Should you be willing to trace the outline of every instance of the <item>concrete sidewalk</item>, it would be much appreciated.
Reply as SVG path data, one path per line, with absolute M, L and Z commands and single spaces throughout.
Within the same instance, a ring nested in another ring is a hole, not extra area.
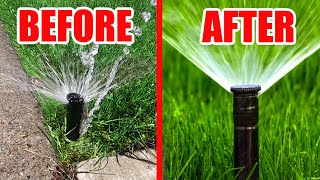
M 36 124 L 43 128 L 43 121 L 38 104 L 33 96 L 27 87 L 26 75 L 21 66 L 20 61 L 12 47 L 10 40 L 5 32 L 2 24 L 0 22 L 0 179 L 12 180 L 10 179 L 39 179 L 43 180 L 48 179 L 52 179 L 52 170 L 56 160 L 54 152 L 50 143 L 39 129 Z
M 77 172 L 78 172 L 77 176 L 79 180 L 156 180 L 156 155 L 155 157 L 156 152 L 152 149 L 148 149 L 148 151 L 144 150 L 140 151 L 137 151 L 133 154 L 124 155 L 118 156 L 118 158 L 114 156 L 101 159 L 97 158 L 82 162 L 77 165 Z

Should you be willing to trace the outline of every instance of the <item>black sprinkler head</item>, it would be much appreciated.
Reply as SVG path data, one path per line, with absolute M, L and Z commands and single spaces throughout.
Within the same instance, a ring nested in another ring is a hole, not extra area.
M 79 133 L 81 121 L 84 117 L 84 111 L 85 113 L 84 107 L 85 109 L 84 103 L 84 99 L 82 98 L 80 94 L 74 93 L 69 93 L 66 98 L 69 102 L 67 106 L 68 112 L 67 120 L 66 131 L 67 135 L 66 135 L 68 139 L 75 141 L 80 137 L 80 133 Z
M 68 98 L 66 99 L 70 102 L 78 102 L 83 101 L 83 99 L 80 94 L 74 93 L 69 93 L 66 98 Z
M 259 161 L 258 156 L 259 152 L 258 145 L 258 99 L 257 97 L 258 93 L 261 89 L 261 87 L 257 85 L 242 85 L 230 87 L 232 92 L 233 92 L 234 96 L 233 110 L 234 122 L 234 164 L 235 168 L 242 168 L 244 169 L 235 172 L 235 174 L 238 174 L 237 179 L 242 180 L 247 178 L 251 173 L 250 179 L 252 180 L 259 179 Z
M 231 87 L 231 91 L 235 93 L 244 93 L 248 92 L 257 93 L 261 90 L 261 87 L 258 85 L 236 85 Z

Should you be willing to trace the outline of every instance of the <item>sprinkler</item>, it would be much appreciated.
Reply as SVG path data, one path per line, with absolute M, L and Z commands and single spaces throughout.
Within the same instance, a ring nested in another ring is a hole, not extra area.
M 68 111 L 67 122 L 66 128 L 67 138 L 74 141 L 78 139 L 80 135 L 80 133 L 79 133 L 81 121 L 84 117 L 84 107 L 85 109 L 84 100 L 80 94 L 74 93 L 69 93 L 66 98 L 69 102 L 67 106 Z
M 246 179 L 251 173 L 250 180 L 259 179 L 259 161 L 258 156 L 259 152 L 258 145 L 258 99 L 257 97 L 258 93 L 261 89 L 261 87 L 257 85 L 243 85 L 239 86 L 235 86 L 231 87 L 231 91 L 233 92 L 234 96 L 233 110 L 234 122 L 234 164 L 235 168 L 242 168 L 236 171 L 237 179 L 241 180 Z

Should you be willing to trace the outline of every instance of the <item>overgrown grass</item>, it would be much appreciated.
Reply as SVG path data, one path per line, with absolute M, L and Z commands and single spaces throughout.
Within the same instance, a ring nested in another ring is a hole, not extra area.
M 135 42 L 130 48 L 130 53 L 124 65 L 126 67 L 119 71 L 122 81 L 122 86 L 106 96 L 90 127 L 88 133 L 75 142 L 68 143 L 65 139 L 65 125 L 66 111 L 64 106 L 50 99 L 40 96 L 38 99 L 41 105 L 47 129 L 58 156 L 62 163 L 69 164 L 98 156 L 105 156 L 143 147 L 149 146 L 153 147 L 155 143 L 155 35 L 155 7 L 150 5 L 148 1 L 141 0 L 131 1 L 122 0 L 118 1 L 104 0 L 94 0 L 88 1 L 84 0 L 62 1 L 51 0 L 21 1 L 3 0 L 0 4 L 0 18 L 12 40 L 25 71 L 32 77 L 37 75 L 37 67 L 43 60 L 43 54 L 45 54 L 54 66 L 59 66 L 60 63 L 68 61 L 81 61 L 77 55 L 79 46 L 71 41 L 68 45 L 19 45 L 16 41 L 16 10 L 20 7 L 71 7 L 75 8 L 83 6 L 92 8 L 97 7 L 132 7 L 135 11 L 135 15 L 133 19 L 134 25 L 142 28 L 143 35 L 135 38 Z M 112 64 L 116 58 L 121 56 L 124 45 L 102 45 L 96 58 L 96 64 L 97 68 L 104 68 Z M 149 22 L 145 23 L 139 14 L 144 11 L 151 11 L 152 17 Z
M 163 122 L 164 126 L 163 138 L 164 156 L 164 174 L 167 179 L 234 179 L 233 160 L 233 123 L 232 110 L 233 96 L 226 91 L 166 43 L 163 50 L 164 84 Z M 319 52 L 309 58 L 259 97 L 259 113 L 260 179 L 320 179 L 320 108 L 320 86 L 319 82 L 320 76 Z

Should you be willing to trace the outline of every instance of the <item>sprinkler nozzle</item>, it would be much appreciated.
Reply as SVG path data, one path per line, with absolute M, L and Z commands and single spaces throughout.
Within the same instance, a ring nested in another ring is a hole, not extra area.
M 257 85 L 241 85 L 231 87 L 231 91 L 233 92 L 234 96 L 233 110 L 234 122 L 234 164 L 235 168 L 242 168 L 234 174 L 238 174 L 237 179 L 242 180 L 247 178 L 251 173 L 250 180 L 259 179 L 259 161 L 258 157 L 259 153 L 258 144 L 258 99 L 257 97 L 258 93 L 261 89 L 261 87 Z
M 67 106 L 68 111 L 67 122 L 66 128 L 67 138 L 74 141 L 78 139 L 80 137 L 80 133 L 79 133 L 81 121 L 84 117 L 84 100 L 81 96 L 80 94 L 74 93 L 69 93 L 66 98 L 69 102 Z

